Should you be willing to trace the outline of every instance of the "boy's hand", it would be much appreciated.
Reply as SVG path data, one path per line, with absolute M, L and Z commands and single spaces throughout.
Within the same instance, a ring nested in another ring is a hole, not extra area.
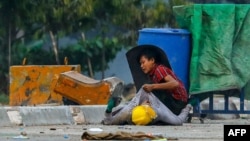
M 149 93 L 150 92 L 153 90 L 153 85 L 151 84 L 144 84 L 142 87 L 145 91 Z

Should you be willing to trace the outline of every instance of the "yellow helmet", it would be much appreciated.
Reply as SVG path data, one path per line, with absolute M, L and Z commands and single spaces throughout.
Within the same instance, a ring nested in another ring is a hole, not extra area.
M 135 107 L 134 107 L 132 111 L 132 122 L 136 125 L 146 125 L 150 123 L 151 121 L 157 117 L 157 115 L 153 108 L 149 105 L 139 105 Z

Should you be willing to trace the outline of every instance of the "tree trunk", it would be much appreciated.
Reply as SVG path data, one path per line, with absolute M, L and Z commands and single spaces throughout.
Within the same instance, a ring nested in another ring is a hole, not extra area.
M 52 32 L 53 31 L 50 31 L 50 35 L 52 43 L 52 47 L 54 52 L 57 65 L 60 65 L 59 57 L 58 53 L 58 49 L 56 41 Z
M 91 60 L 88 56 L 87 59 L 87 60 L 89 71 L 89 76 L 92 78 L 94 78 L 92 67 Z M 84 33 L 81 33 L 81 35 L 84 43 L 85 40 L 85 36 Z
M 102 51 L 102 79 L 106 78 L 105 77 L 105 72 L 104 74 L 105 70 L 105 66 L 106 64 L 105 57 L 106 59 L 105 52 L 105 46 L 103 46 Z

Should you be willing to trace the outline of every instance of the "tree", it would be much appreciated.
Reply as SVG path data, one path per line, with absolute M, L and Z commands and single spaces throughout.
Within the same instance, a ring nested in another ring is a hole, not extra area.
M 93 72 L 102 70 L 103 71 L 108 68 L 108 62 L 115 58 L 116 53 L 124 47 L 129 48 L 135 46 L 138 36 L 138 30 L 145 27 L 165 27 L 174 25 L 172 20 L 171 11 L 171 3 L 161 0 L 154 1 L 154 0 L 87 0 L 44 0 L 40 1 L 36 0 L 12 0 L 4 1 L 0 1 L 0 31 L 1 35 L 0 46 L 0 81 L 8 81 L 8 70 L 10 65 L 17 64 L 21 64 L 21 60 L 26 56 L 29 64 L 35 64 L 39 62 L 39 64 L 61 64 L 65 56 L 69 56 L 69 62 L 81 64 L 85 71 L 91 66 L 93 67 Z M 77 42 L 65 48 L 60 48 L 59 39 L 73 34 Z M 37 51 L 41 55 L 46 55 L 45 60 L 40 60 L 37 56 Z M 8 88 L 4 85 L 0 89 L 6 92 Z M 83 41 L 82 34 L 86 35 L 85 41 Z M 43 47 L 49 46 L 48 49 Z M 89 64 L 94 64 L 96 65 L 87 65 Z

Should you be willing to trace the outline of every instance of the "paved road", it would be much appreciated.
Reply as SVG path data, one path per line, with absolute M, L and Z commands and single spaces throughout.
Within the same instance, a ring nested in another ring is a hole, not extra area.
M 250 119 L 244 119 L 222 120 L 212 120 L 206 119 L 203 124 L 196 118 L 193 118 L 191 123 L 186 123 L 182 126 L 133 126 L 129 125 L 119 126 L 106 126 L 98 124 L 94 125 L 95 124 L 87 125 L 71 125 L 37 126 L 31 126 L 25 127 L 21 126 L 5 127 L 1 127 L 0 132 L 0 141 L 14 141 L 18 140 L 41 141 L 81 141 L 81 135 L 86 131 L 93 134 L 97 134 L 101 132 L 96 131 L 91 131 L 89 130 L 95 128 L 104 130 L 102 132 L 113 133 L 117 131 L 123 131 L 131 133 L 134 133 L 138 131 L 158 135 L 162 135 L 168 139 L 168 141 L 172 140 L 185 141 L 223 141 L 223 129 L 224 125 L 233 125 L 237 124 L 242 125 L 250 125 Z M 26 133 L 29 139 L 16 139 L 16 137 L 20 137 L 21 132 Z

